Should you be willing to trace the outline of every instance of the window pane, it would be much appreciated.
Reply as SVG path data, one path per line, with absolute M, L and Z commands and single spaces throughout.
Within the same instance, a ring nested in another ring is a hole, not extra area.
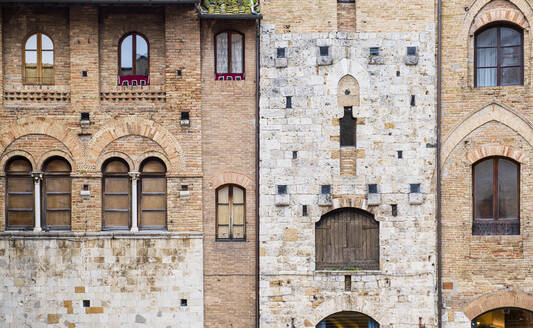
M 479 48 L 481 49 L 477 49 L 477 67 L 496 67 L 497 65 L 497 48 Z
M 70 195 L 47 195 L 46 198 L 46 209 L 70 209 L 71 204 Z
M 150 178 L 144 177 L 141 179 L 142 187 L 142 192 L 165 192 L 166 180 L 165 178 Z
M 244 226 L 234 226 L 233 229 L 233 238 L 239 239 L 243 239 L 244 237 Z
M 509 67 L 505 68 L 501 68 L 501 84 L 502 86 L 509 85 L 520 85 L 521 83 L 521 76 L 522 72 L 520 67 Z
M 7 173 L 8 172 L 30 172 L 31 170 L 31 166 L 30 162 L 24 159 L 20 158 L 18 159 L 12 160 L 6 168 Z
M 218 226 L 217 237 L 218 238 L 225 239 L 229 238 L 229 226 Z
M 478 68 L 477 70 L 476 68 L 477 76 L 477 86 L 481 87 L 496 86 L 497 84 L 497 68 Z
M 133 73 L 132 58 L 132 44 L 133 36 L 129 35 L 122 41 L 121 48 L 121 70 L 120 74 L 123 75 L 132 75 Z
M 222 33 L 217 36 L 216 40 L 217 50 L 217 65 L 216 69 L 217 73 L 228 73 L 228 34 L 226 33 Z
M 141 200 L 141 208 L 144 209 L 150 209 L 165 210 L 166 206 L 166 204 L 165 197 L 161 195 L 142 195 Z
M 518 166 L 509 160 L 501 159 L 499 161 L 498 178 L 499 218 L 518 218 L 518 195 L 517 191 L 518 185 L 517 186 L 518 178 Z
M 148 45 L 145 39 L 137 34 L 136 39 L 136 74 L 139 75 L 148 76 Z
M 25 83 L 39 83 L 39 81 L 37 69 L 37 52 L 35 51 L 25 51 L 25 66 L 24 70 Z
M 476 165 L 474 170 L 475 178 L 475 218 L 493 218 L 493 161 L 492 159 L 486 160 Z
M 71 182 L 70 178 L 66 177 L 57 177 L 59 178 L 46 177 L 45 184 L 46 188 L 46 192 L 70 192 Z
M 29 68 L 36 68 L 37 64 L 37 51 L 31 50 L 26 50 L 25 53 L 25 59 L 26 67 Z
M 477 35 L 476 39 L 477 43 L 476 45 L 479 47 L 496 47 L 497 45 L 497 28 L 492 28 L 484 31 Z
M 8 209 L 28 209 L 33 210 L 34 201 L 33 196 L 33 194 L 29 195 L 8 195 Z
M 128 227 L 129 225 L 129 219 L 130 215 L 129 212 L 104 212 L 104 225 L 110 227 Z
M 25 49 L 30 50 L 37 50 L 37 34 L 35 34 L 31 36 L 27 39 L 25 46 Z
M 233 203 L 236 204 L 240 204 L 244 203 L 244 190 L 236 186 L 233 186 Z
M 145 172 L 156 173 L 162 173 L 166 172 L 165 167 L 160 161 L 156 160 L 150 160 L 146 162 L 145 162 L 142 167 L 142 172 L 147 173 Z
M 47 172 L 68 172 L 71 170 L 69 165 L 68 162 L 62 159 L 53 159 L 46 164 L 44 171 Z
M 141 226 L 165 226 L 165 214 L 167 214 L 163 211 L 159 212 L 147 212 L 143 211 L 141 214 Z
M 53 44 L 51 39 L 47 36 L 43 34 L 42 35 L 42 50 L 53 50 Z
M 128 173 L 129 169 L 127 165 L 121 160 L 112 160 L 105 165 L 104 172 L 109 173 Z
M 220 204 L 222 203 L 227 204 L 228 202 L 229 186 L 227 186 L 223 188 L 218 190 L 218 203 Z
M 244 224 L 244 206 L 242 205 L 233 205 L 233 224 L 242 225 Z
M 217 207 L 218 211 L 217 216 L 218 224 L 221 225 L 225 225 L 229 224 L 229 216 L 230 218 L 229 211 L 229 205 L 218 205 Z
M 46 225 L 51 226 L 70 226 L 70 211 L 47 211 L 46 216 Z
M 31 177 L 8 177 L 7 182 L 7 186 L 8 192 L 33 192 L 34 188 L 34 186 L 33 181 Z
M 53 51 L 43 51 L 42 54 L 42 62 L 43 68 L 46 67 L 51 68 L 49 67 L 53 67 Z
M 105 180 L 105 192 L 120 192 L 129 194 L 130 190 L 129 185 L 129 178 L 127 177 L 106 177 Z
M 500 34 L 501 40 L 501 46 L 517 46 L 521 45 L 521 33 L 511 28 L 506 27 L 502 27 L 501 30 Z
M 128 195 L 104 195 L 104 210 L 115 209 L 120 209 L 129 210 L 129 199 Z
M 239 34 L 235 33 L 231 34 L 232 40 L 232 73 L 243 73 L 243 36 Z
M 521 66 L 521 47 L 508 47 L 506 48 L 502 48 L 502 66 Z
M 10 227 L 16 227 L 33 226 L 34 224 L 33 216 L 33 212 L 16 212 L 8 211 L 8 216 L 7 220 Z

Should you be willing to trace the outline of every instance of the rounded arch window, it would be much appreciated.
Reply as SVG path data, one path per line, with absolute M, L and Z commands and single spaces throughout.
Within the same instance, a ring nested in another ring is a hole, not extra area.
M 491 328 L 495 327 L 502 328 L 533 328 L 533 312 L 518 308 L 509 307 L 505 308 L 501 308 L 492 310 L 477 317 L 472 321 L 472 328 Z
M 103 202 L 102 206 L 103 216 L 103 228 L 108 230 L 111 229 L 128 229 L 130 225 L 131 197 L 131 185 L 129 175 L 129 166 L 123 159 L 117 158 L 110 158 L 102 165 L 102 194 Z
M 136 32 L 131 32 L 121 37 L 119 44 L 119 85 L 149 85 L 149 44 L 147 38 L 141 34 Z
M 519 210 L 520 180 L 520 173 L 519 164 L 512 159 L 501 157 L 490 157 L 473 164 L 473 234 L 478 235 L 515 235 L 520 234 Z
M 25 157 L 15 157 L 8 161 L 5 168 L 6 176 L 6 225 L 8 229 L 26 229 L 34 226 L 34 186 L 32 176 L 32 165 Z
M 24 45 L 23 68 L 23 78 L 25 84 L 54 84 L 54 47 L 52 39 L 48 36 L 42 33 L 36 33 L 31 35 L 26 39 Z
M 223 31 L 215 35 L 215 58 L 216 80 L 240 80 L 244 79 L 244 34 L 236 31 Z
M 71 225 L 71 177 L 70 179 L 71 168 L 70 164 L 64 159 L 60 157 L 54 157 L 47 160 L 43 166 L 42 202 L 43 216 L 43 225 L 49 229 L 68 229 Z
M 523 62 L 523 30 L 510 24 L 501 25 L 492 25 L 487 28 L 481 30 L 475 34 L 475 86 L 480 87 L 520 85 L 523 84 L 524 67 Z
M 167 196 L 166 179 L 166 166 L 159 158 L 148 158 L 141 165 L 140 182 L 138 186 L 139 190 L 139 223 L 139 227 L 145 229 L 160 229 L 166 227 Z
M 216 236 L 217 240 L 245 240 L 245 208 L 246 194 L 245 189 L 237 185 L 231 184 L 219 187 L 216 191 Z
M 316 328 L 342 328 L 346 327 L 371 328 L 379 328 L 379 324 L 375 320 L 368 316 L 362 313 L 350 311 L 343 311 L 331 315 L 327 317 L 321 321 L 316 326 Z

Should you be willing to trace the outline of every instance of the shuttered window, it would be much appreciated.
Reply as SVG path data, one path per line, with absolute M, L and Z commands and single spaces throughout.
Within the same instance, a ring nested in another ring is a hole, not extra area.
M 130 225 L 131 187 L 129 176 L 129 168 L 126 162 L 121 159 L 114 158 L 107 161 L 103 167 L 103 184 L 102 188 L 103 192 L 103 229 L 128 229 Z
M 473 234 L 478 235 L 520 235 L 519 207 L 519 165 L 515 161 L 505 158 L 493 157 L 480 161 L 473 166 L 473 203 L 474 211 Z
M 35 33 L 27 38 L 25 44 L 23 60 L 24 66 L 24 84 L 54 84 L 54 48 L 52 40 L 47 35 L 40 33 Z
M 48 160 L 43 169 L 44 172 L 42 189 L 43 191 L 43 214 L 44 226 L 50 229 L 68 229 L 71 225 L 71 180 L 70 176 L 71 168 L 69 163 L 65 160 L 61 158 L 53 158 Z
M 218 189 L 216 193 L 216 202 L 217 206 L 216 213 L 216 236 L 218 240 L 245 240 L 245 190 L 239 186 L 233 185 L 227 185 Z
M 166 205 L 167 201 L 166 192 L 166 169 L 164 164 L 158 159 L 148 159 L 141 165 L 141 174 L 139 188 L 140 206 L 139 210 L 140 222 L 139 227 L 145 229 L 160 229 L 166 227 Z
M 34 187 L 33 180 L 31 175 L 32 167 L 29 161 L 22 157 L 18 157 L 9 161 L 6 167 L 6 187 L 7 191 L 6 204 L 7 229 L 24 229 L 34 226 Z
M 379 224 L 370 213 L 355 209 L 346 208 L 333 211 L 323 216 L 315 225 L 316 269 L 346 269 L 351 270 L 355 269 L 374 270 L 379 270 Z

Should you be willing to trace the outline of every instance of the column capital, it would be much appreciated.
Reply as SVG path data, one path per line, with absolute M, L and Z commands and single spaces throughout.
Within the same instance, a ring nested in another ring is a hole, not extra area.
M 31 175 L 34 180 L 35 184 L 36 183 L 40 182 L 43 178 L 43 173 L 41 172 L 32 172 Z
M 129 176 L 133 179 L 131 180 L 138 180 L 140 176 L 140 172 L 128 172 Z

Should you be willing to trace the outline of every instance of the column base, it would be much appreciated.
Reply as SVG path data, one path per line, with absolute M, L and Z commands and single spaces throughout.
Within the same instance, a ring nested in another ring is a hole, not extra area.
M 133 227 L 129 230 L 132 232 L 138 232 L 139 231 L 138 227 Z
M 40 227 L 36 227 L 32 230 L 35 232 L 42 232 L 42 228 Z

